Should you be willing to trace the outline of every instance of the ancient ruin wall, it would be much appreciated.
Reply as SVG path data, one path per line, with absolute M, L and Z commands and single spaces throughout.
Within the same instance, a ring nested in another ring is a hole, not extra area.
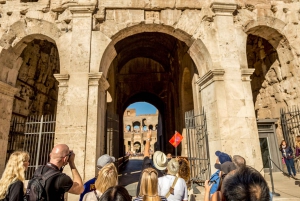
M 59 73 L 59 58 L 57 49 L 55 45 L 45 40 L 34 40 L 30 42 L 24 50 L 20 57 L 22 57 L 23 61 L 20 68 L 16 84 L 16 86 L 20 91 L 15 97 L 13 109 L 13 114 L 25 117 L 29 115 L 55 114 L 56 110 L 58 91 L 58 83 L 54 78 L 53 74 Z
M 297 81 L 295 76 L 291 73 L 287 74 L 282 72 L 281 64 L 276 51 L 269 42 L 264 39 L 257 36 L 249 35 L 247 43 L 247 52 L 248 68 L 254 68 L 255 70 L 251 78 L 252 79 L 251 84 L 253 94 L 253 98 L 255 105 L 256 114 L 258 119 L 263 119 L 280 118 L 280 108 L 284 108 L 290 106 L 297 105 L 298 101 L 299 103 L 297 92 Z

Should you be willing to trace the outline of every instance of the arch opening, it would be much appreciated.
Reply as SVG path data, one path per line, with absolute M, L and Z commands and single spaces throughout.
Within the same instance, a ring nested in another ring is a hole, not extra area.
M 170 35 L 163 33 L 144 32 L 133 35 L 118 41 L 114 46 L 117 53 L 109 68 L 107 79 L 110 85 L 108 91 L 114 101 L 107 104 L 107 112 L 114 113 L 119 115 L 119 122 L 123 122 L 123 116 L 132 112 L 125 109 L 134 102 L 145 101 L 155 106 L 159 112 L 158 117 L 160 123 L 154 123 L 150 125 L 147 120 L 148 126 L 142 118 L 140 121 L 140 131 L 146 130 L 142 127 L 147 126 L 147 128 L 161 133 L 157 143 L 157 149 L 174 153 L 174 149 L 171 144 L 166 143 L 176 130 L 182 132 L 185 126 L 184 115 L 185 112 L 194 108 L 193 91 L 193 80 L 199 77 L 198 69 L 192 59 L 188 52 L 189 48 L 185 43 Z M 120 149 L 119 153 L 121 156 L 124 151 Z M 125 123 L 119 127 L 124 129 Z M 120 139 L 124 136 L 119 135 Z M 125 142 L 125 146 L 129 143 Z M 182 150 L 180 146 L 178 150 Z
M 136 102 L 129 105 L 124 112 L 123 119 L 123 125 L 127 125 L 131 123 L 131 126 L 135 126 L 137 128 L 132 131 L 125 130 L 123 135 L 125 150 L 127 154 L 134 156 L 136 152 L 136 146 L 129 146 L 135 142 L 139 142 L 141 146 L 140 152 L 143 153 L 146 140 L 147 140 L 147 135 L 149 128 L 152 124 L 159 124 L 159 112 L 155 106 L 146 102 Z M 154 146 L 157 141 L 158 136 L 162 134 L 157 132 L 157 130 L 152 130 L 152 135 L 150 143 L 150 148 L 152 152 L 158 148 Z M 127 115 L 129 110 L 131 115 Z
M 58 50 L 55 44 L 47 40 L 37 39 L 32 39 L 33 35 L 26 38 L 27 43 L 26 44 L 22 42 L 22 52 L 18 55 L 13 55 L 18 59 L 14 59 L 13 66 L 15 66 L 11 69 L 12 75 L 9 82 L 20 91 L 14 95 L 11 122 L 11 129 L 8 137 L 7 160 L 12 152 L 18 150 L 23 150 L 25 141 L 25 122 L 28 121 L 28 117 L 34 117 L 39 122 L 41 115 L 47 115 L 48 120 L 53 119 L 57 109 L 58 91 L 58 83 L 54 76 L 56 74 L 60 72 L 60 62 Z M 35 139 L 27 139 L 26 144 L 28 151 L 36 149 L 33 142 Z M 53 147 L 53 142 L 48 141 L 44 143 L 50 143 L 49 147 Z M 28 171 L 29 176 L 34 169 Z M 18 43 L 15 48 L 21 46 Z M 1 58 L 3 60 L 3 54 Z M 33 40 L 28 40 L 30 38 Z M 42 161 L 43 163 L 47 161 Z M 36 156 L 32 153 L 33 156 Z

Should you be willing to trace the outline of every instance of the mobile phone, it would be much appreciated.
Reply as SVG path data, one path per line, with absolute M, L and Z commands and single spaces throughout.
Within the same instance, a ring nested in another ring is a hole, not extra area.
M 215 183 L 217 182 L 214 180 L 209 180 L 208 185 L 210 186 L 214 184 Z

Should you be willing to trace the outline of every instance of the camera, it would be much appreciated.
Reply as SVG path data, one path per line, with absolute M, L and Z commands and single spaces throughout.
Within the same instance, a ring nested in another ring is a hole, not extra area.
M 68 156 L 68 161 L 69 161 L 71 156 L 73 153 L 71 150 L 67 156 Z

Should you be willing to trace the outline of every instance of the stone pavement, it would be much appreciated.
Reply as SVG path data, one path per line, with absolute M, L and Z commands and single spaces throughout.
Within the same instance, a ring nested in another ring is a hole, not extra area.
M 273 173 L 274 187 L 275 192 L 280 194 L 280 196 L 274 196 L 272 201 L 289 200 L 296 201 L 300 201 L 300 186 L 295 184 L 296 180 L 285 176 L 281 173 Z M 120 171 L 119 178 L 119 184 L 125 187 L 128 191 L 130 195 L 135 196 L 138 179 L 141 172 L 142 162 L 142 157 L 138 158 L 134 158 L 130 159 L 128 163 L 124 169 Z M 203 200 L 204 194 L 204 188 L 200 186 L 196 188 L 201 192 L 195 195 L 195 200 L 199 201 Z M 272 188 L 271 185 L 270 177 L 269 173 L 265 173 L 265 178 L 269 185 L 271 191 Z M 194 192 L 191 189 L 190 193 Z

